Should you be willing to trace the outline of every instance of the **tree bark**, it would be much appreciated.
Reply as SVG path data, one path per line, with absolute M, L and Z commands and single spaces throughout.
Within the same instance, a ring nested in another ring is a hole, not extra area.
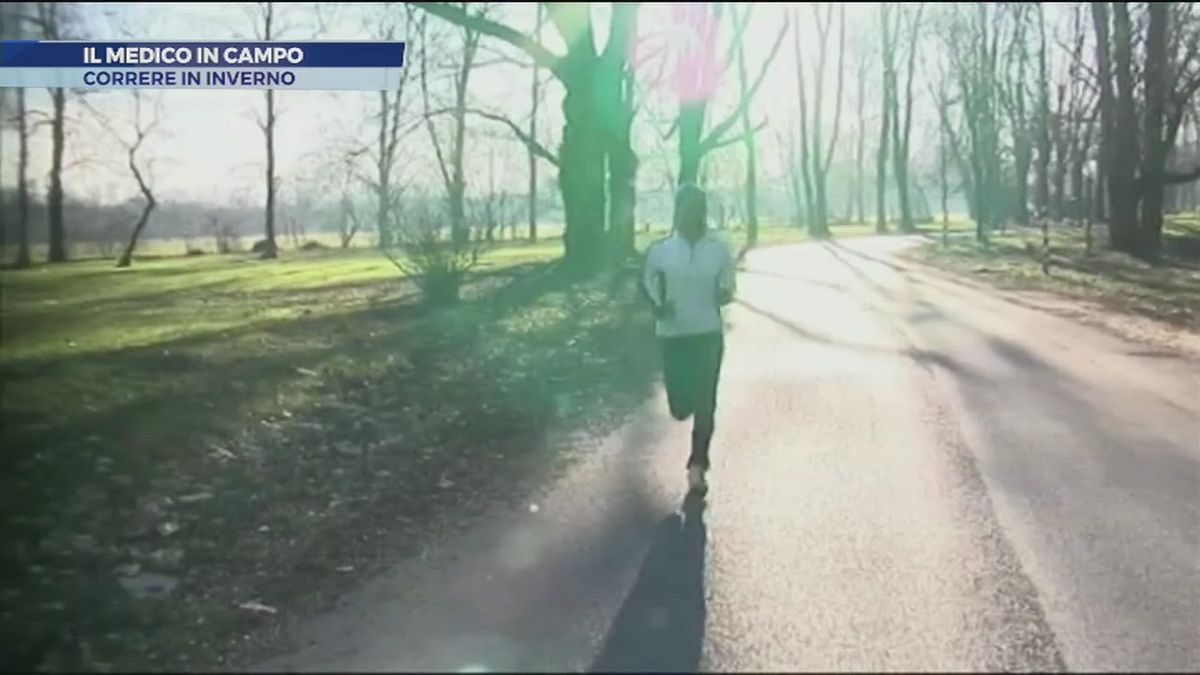
M 894 80 L 893 64 L 894 56 L 892 52 L 889 12 L 890 3 L 880 3 L 879 8 L 882 45 L 881 53 L 882 59 L 882 99 L 880 133 L 877 154 L 876 189 L 876 232 L 882 234 L 887 232 L 887 206 L 886 187 L 889 134 L 893 124 L 891 117 L 892 109 L 892 101 L 891 84 Z
M 47 204 L 48 212 L 49 242 L 48 260 L 52 263 L 66 262 L 68 258 L 66 249 L 64 213 L 64 195 L 62 177 L 65 142 L 65 89 L 50 89 L 53 108 L 53 114 L 51 126 L 52 151 Z
M 741 105 L 741 126 L 746 157 L 745 196 L 746 208 L 747 248 L 754 247 L 758 241 L 758 228 L 757 205 L 758 198 L 757 183 L 757 154 L 756 141 L 751 128 L 748 105 Z M 740 101 L 747 101 L 749 84 L 742 41 L 739 39 L 736 49 Z M 747 21 L 749 9 L 747 9 Z
M 537 155 L 532 146 L 528 146 L 529 181 L 528 194 L 528 239 L 534 244 L 537 240 L 537 227 L 538 223 L 537 204 L 538 190 Z M 534 60 L 531 81 L 531 113 L 528 134 L 531 139 L 537 140 L 537 122 L 540 100 L 540 65 Z M 540 39 L 540 32 L 543 19 L 543 5 L 539 2 L 536 7 L 535 32 L 535 39 Z
M 25 93 L 25 88 L 16 88 L 18 140 L 17 210 L 17 228 L 18 248 L 15 264 L 17 268 L 27 268 L 31 266 L 29 243 L 29 197 L 28 172 L 28 143 L 29 137 Z
M 1144 92 L 1145 100 L 1142 147 L 1143 153 L 1140 171 L 1141 212 L 1139 253 L 1144 257 L 1156 260 L 1160 254 L 1163 217 L 1165 181 L 1164 171 L 1170 149 L 1164 128 L 1168 86 L 1167 38 L 1169 29 L 1170 5 L 1162 3 L 1149 3 L 1146 45 L 1145 82 Z
M 894 69 L 892 77 L 893 99 L 893 113 L 896 117 L 893 126 L 896 141 L 895 154 L 895 173 L 900 211 L 900 228 L 902 232 L 911 233 L 915 231 L 915 226 L 911 203 L 911 186 L 909 180 L 909 163 L 913 100 L 912 86 L 915 73 L 915 66 L 920 24 L 923 10 L 923 3 L 918 3 L 914 14 L 909 17 L 908 57 L 906 67 L 905 104 L 902 119 L 900 113 L 896 79 Z
M 1138 156 L 1136 114 L 1131 67 L 1132 36 L 1128 8 L 1122 3 L 1113 3 L 1112 40 L 1110 52 L 1108 3 L 1094 1 L 1091 5 L 1096 35 L 1097 69 L 1101 95 L 1102 137 L 1110 243 L 1113 249 L 1137 255 L 1140 247 L 1138 232 L 1138 198 L 1135 172 Z M 1114 74 L 1117 85 L 1115 94 L 1112 85 Z
M 265 229 L 266 243 L 260 257 L 264 259 L 277 258 L 277 250 L 275 224 L 276 185 L 275 172 L 275 125 L 274 90 L 267 89 L 265 93 L 266 99 L 266 118 L 263 129 L 266 141 L 266 176 Z M 268 41 L 272 40 L 272 27 L 274 10 L 272 2 L 266 2 L 264 9 L 264 27 L 263 40 Z
M 1034 202 L 1036 211 L 1043 216 L 1048 215 L 1050 204 L 1049 170 L 1052 151 L 1052 141 L 1050 127 L 1050 90 L 1047 60 L 1047 48 L 1045 19 L 1042 4 L 1036 4 L 1039 38 L 1038 53 L 1038 84 L 1037 149 L 1035 168 L 1035 187 Z
M 138 220 L 132 232 L 129 240 L 117 264 L 118 269 L 131 266 L 134 251 L 142 232 L 148 223 L 151 214 L 157 204 L 150 188 L 136 164 L 136 153 L 141 142 L 141 137 L 137 142 L 128 152 L 128 166 L 135 179 L 146 202 Z M 139 134 L 143 133 L 139 128 Z

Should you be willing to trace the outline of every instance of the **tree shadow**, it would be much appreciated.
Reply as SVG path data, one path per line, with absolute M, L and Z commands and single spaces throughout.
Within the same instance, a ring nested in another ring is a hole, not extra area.
M 365 307 L 262 322 L 138 346 L 0 366 L 0 380 L 19 385 L 22 401 L 5 400 L 0 437 L 7 451 L 0 459 L 0 504 L 7 514 L 0 531 L 15 553 L 0 558 L 0 591 L 23 624 L 13 635 L 53 637 L 26 666 L 53 652 L 73 663 L 76 639 L 130 630 L 127 602 L 107 571 L 132 555 L 168 545 L 154 528 L 170 517 L 184 528 L 168 542 L 184 550 L 189 576 L 186 601 L 221 603 L 249 593 L 268 603 L 299 602 L 298 584 L 315 588 L 348 560 L 361 570 L 385 552 L 374 533 L 396 528 L 398 515 L 421 529 L 515 491 L 551 466 L 557 451 L 543 441 L 551 426 L 605 426 L 647 398 L 656 373 L 650 319 L 624 306 L 629 284 L 603 289 L 603 280 L 572 283 L 551 265 L 531 265 L 514 272 L 489 274 L 492 283 L 445 311 L 410 305 Z M 148 499 L 199 492 L 219 497 L 170 507 L 159 516 Z M 74 573 L 79 585 L 38 586 L 38 570 Z M 136 648 L 119 642 L 95 656 L 121 664 Z M 164 618 L 142 637 L 169 640 L 180 625 Z M 71 636 L 54 633 L 68 616 L 77 628 Z M 215 639 L 224 624 L 208 622 Z M 263 560 L 271 560 L 272 573 L 261 574 Z M 60 610 L 36 609 L 57 601 Z M 268 519 L 270 535 L 256 528 Z M 224 617 L 237 630 L 239 617 Z
M 898 348 L 876 345 L 852 343 L 814 332 L 770 311 L 743 300 L 738 299 L 737 304 L 756 314 L 777 324 L 800 338 L 838 349 L 844 349 L 865 354 L 893 355 L 907 357 L 928 370 L 930 366 L 936 366 L 969 380 L 978 381 L 983 379 L 976 371 L 945 354 L 914 347 Z M 933 320 L 933 313 L 921 320 Z
M 634 584 L 611 626 L 601 651 L 593 663 L 590 672 L 695 672 L 699 669 L 706 622 L 706 606 L 704 584 L 704 567 L 707 533 L 703 518 L 705 498 L 690 493 L 684 500 L 680 511 L 670 515 L 661 522 Z

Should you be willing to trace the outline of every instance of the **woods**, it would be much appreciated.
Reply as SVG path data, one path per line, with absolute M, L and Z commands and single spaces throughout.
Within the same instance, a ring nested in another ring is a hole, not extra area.
M 380 249 L 396 244 L 403 213 L 422 210 L 409 202 L 440 191 L 445 208 L 436 236 L 461 249 L 470 241 L 472 203 L 524 200 L 527 241 L 545 236 L 547 214 L 561 207 L 562 264 L 584 276 L 635 256 L 639 204 L 655 204 L 660 175 L 671 175 L 676 184 L 711 180 L 705 161 L 737 162 L 738 216 L 722 221 L 756 244 L 760 225 L 802 226 L 810 237 L 830 237 L 839 225 L 872 221 L 876 232 L 912 233 L 930 216 L 929 190 L 940 195 L 944 220 L 960 209 L 985 247 L 991 233 L 1051 220 L 1105 225 L 1108 247 L 1152 261 L 1161 256 L 1164 213 L 1183 208 L 1200 171 L 1196 158 L 1196 92 L 1200 87 L 1200 15 L 1187 3 L 1072 3 L 1050 6 L 1019 3 L 883 4 L 870 8 L 828 3 L 782 9 L 727 3 L 585 5 L 538 2 L 525 13 L 500 3 L 385 3 L 349 21 L 373 39 L 408 39 L 413 46 L 400 86 L 362 104 L 363 136 L 346 128 L 320 154 L 327 166 L 342 163 L 353 179 L 342 194 L 306 194 L 302 217 L 323 230 L 348 232 L 349 214 L 369 209 L 370 235 Z M 102 115 L 90 103 L 71 116 L 73 93 L 55 88 L 31 106 L 25 94 L 11 97 L 4 125 L 13 135 L 13 216 L 8 227 L 15 266 L 30 266 L 30 163 L 45 173 L 45 229 L 32 232 L 49 263 L 70 257 L 64 201 L 76 168 L 105 151 L 73 145 L 70 131 L 80 115 Z M 277 256 L 277 213 L 296 204 L 280 204 L 282 176 L 280 139 L 279 92 L 267 90 L 256 121 L 262 138 L 262 258 Z M 18 3 L 13 14 L 24 34 L 52 39 L 87 34 L 88 12 L 68 3 Z M 273 3 L 257 3 L 248 13 L 256 37 L 274 40 L 304 32 Z M 524 73 L 524 102 L 493 103 L 478 91 L 495 67 Z M 527 164 L 499 182 L 477 180 L 498 143 L 522 148 Z M 129 221 L 127 238 L 170 236 L 138 218 Z M 338 13 L 315 6 L 314 36 Z M 140 180 L 131 174 L 131 192 L 150 204 Z M 173 201 L 169 193 L 154 199 L 161 210 Z M 763 137 L 775 140 L 766 156 L 759 149 Z M 472 152 L 481 138 L 493 149 Z M 540 191 L 553 178 L 553 194 Z

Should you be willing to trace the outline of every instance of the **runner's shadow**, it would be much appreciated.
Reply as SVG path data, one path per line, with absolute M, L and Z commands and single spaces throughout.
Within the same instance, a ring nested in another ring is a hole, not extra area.
M 707 532 L 703 520 L 704 498 L 690 495 L 684 500 L 681 512 L 673 513 L 661 522 L 635 583 L 612 624 L 601 651 L 589 672 L 697 672 L 699 666 L 705 627 L 704 563 Z

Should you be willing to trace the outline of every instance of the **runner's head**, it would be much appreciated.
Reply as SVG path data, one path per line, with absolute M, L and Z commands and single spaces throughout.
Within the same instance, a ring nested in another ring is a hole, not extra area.
M 707 229 L 707 199 L 705 191 L 693 184 L 688 183 L 680 186 L 677 191 L 675 199 L 674 220 L 674 228 L 682 236 L 691 241 L 695 241 L 704 235 Z

